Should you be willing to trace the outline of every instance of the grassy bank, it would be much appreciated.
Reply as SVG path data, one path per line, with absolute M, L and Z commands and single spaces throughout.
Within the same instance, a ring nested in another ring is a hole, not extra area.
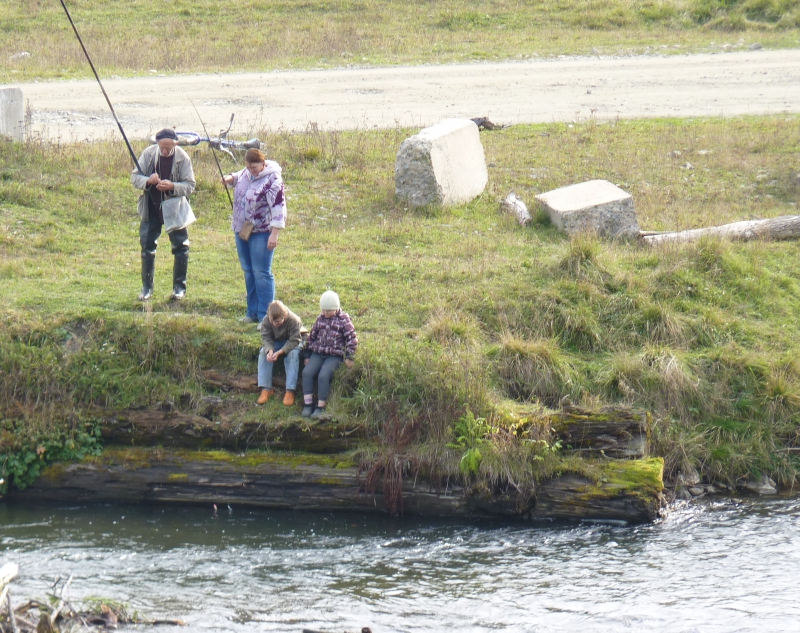
M 498 201 L 512 190 L 532 205 L 534 194 L 585 179 L 606 178 L 632 192 L 643 229 L 678 229 L 796 213 L 800 193 L 794 160 L 800 147 L 800 117 L 670 120 L 518 126 L 482 135 L 491 179 L 485 193 L 470 204 L 448 209 L 409 210 L 394 198 L 393 169 L 396 149 L 411 130 L 264 135 L 270 156 L 282 163 L 288 188 L 290 227 L 282 236 L 275 260 L 278 296 L 311 325 L 321 291 L 334 287 L 355 323 L 362 342 L 355 368 L 339 376 L 331 407 L 335 415 L 366 420 L 384 446 L 410 462 L 436 464 L 458 473 L 459 457 L 477 447 L 483 459 L 472 470 L 497 485 L 511 473 L 539 475 L 565 466 L 547 441 L 547 431 L 526 423 L 566 394 L 581 404 L 623 403 L 646 407 L 655 414 L 654 450 L 665 459 L 667 477 L 694 465 L 711 480 L 733 481 L 765 472 L 787 487 L 797 480 L 800 442 L 800 246 L 796 243 L 729 243 L 713 241 L 654 249 L 633 244 L 564 238 L 542 216 L 526 229 L 498 212 Z M 61 145 L 0 143 L 0 276 L 4 309 L 0 329 L 0 452 L 35 461 L 49 438 L 76 451 L 92 451 L 92 407 L 147 406 L 167 399 L 190 411 L 206 392 L 200 372 L 209 368 L 232 373 L 254 373 L 259 340 L 254 328 L 237 323 L 244 310 L 243 284 L 229 228 L 227 201 L 208 153 L 194 154 L 199 187 L 192 201 L 200 219 L 190 232 L 193 242 L 187 300 L 176 306 L 168 302 L 171 260 L 165 237 L 158 252 L 155 299 L 146 310 L 134 300 L 140 286 L 136 194 L 128 182 L 129 165 L 122 144 Z M 238 396 L 240 419 L 279 420 L 288 413 L 278 402 L 258 410 L 251 396 Z
M 692 51 L 742 50 L 754 42 L 773 48 L 797 47 L 800 42 L 800 7 L 789 0 L 621 0 L 553 2 L 491 1 L 400 2 L 396 0 L 353 0 L 214 3 L 189 0 L 165 4 L 150 0 L 137 0 L 124 6 L 98 0 L 73 0 L 68 5 L 102 76 L 119 75 L 323 67 L 465 62 L 561 55 L 669 53 Z M 36 78 L 87 77 L 91 76 L 59 3 L 34 0 L 0 2 L 0 83 Z M 29 57 L 11 57 L 24 52 L 31 53 Z

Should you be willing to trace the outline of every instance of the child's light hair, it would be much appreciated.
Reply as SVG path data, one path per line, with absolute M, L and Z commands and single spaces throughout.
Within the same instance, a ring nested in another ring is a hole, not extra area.
M 269 304 L 267 311 L 268 316 L 271 321 L 274 321 L 280 319 L 285 319 L 288 315 L 288 309 L 280 300 L 275 300 Z

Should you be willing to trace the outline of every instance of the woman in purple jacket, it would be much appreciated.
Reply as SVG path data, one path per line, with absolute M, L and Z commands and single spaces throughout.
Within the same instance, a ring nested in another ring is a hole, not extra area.
M 355 330 L 349 315 L 341 310 L 338 294 L 330 290 L 323 293 L 320 299 L 320 309 L 322 313 L 317 319 L 311 330 L 306 348 L 310 355 L 305 361 L 302 378 L 303 382 L 304 406 L 301 415 L 305 417 L 319 418 L 324 414 L 333 373 L 343 361 L 348 368 L 354 365 L 353 357 L 357 349 L 358 341 Z M 313 404 L 314 382 L 317 378 L 317 389 L 318 401 L 316 409 Z
M 226 185 L 234 187 L 234 208 L 232 222 L 240 264 L 244 273 L 247 296 L 247 311 L 241 321 L 245 323 L 260 323 L 266 314 L 267 307 L 275 298 L 274 277 L 272 271 L 272 260 L 274 251 L 277 246 L 279 233 L 285 226 L 287 213 L 280 165 L 276 161 L 266 160 L 265 155 L 259 149 L 249 149 L 245 155 L 246 169 L 225 176 L 223 180 Z

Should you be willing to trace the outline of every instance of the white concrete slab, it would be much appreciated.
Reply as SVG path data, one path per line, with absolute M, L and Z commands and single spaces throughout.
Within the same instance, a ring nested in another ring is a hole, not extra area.
M 0 91 L 0 136 L 9 137 L 14 140 L 19 141 L 23 141 L 24 125 L 24 101 L 22 91 L 18 88 L 2 88 Z
M 634 237 L 639 235 L 639 228 L 635 213 L 633 199 L 631 195 L 607 180 L 594 180 L 564 187 L 541 194 L 536 197 L 548 214 L 553 224 L 571 236 L 582 233 L 592 233 L 606 237 Z

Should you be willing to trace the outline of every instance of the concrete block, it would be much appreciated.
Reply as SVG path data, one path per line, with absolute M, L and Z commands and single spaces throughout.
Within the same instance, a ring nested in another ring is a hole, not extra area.
M 24 103 L 22 91 L 18 88 L 4 88 L 0 90 L 0 136 L 10 137 L 12 140 L 23 141 L 24 117 Z
M 426 128 L 403 142 L 397 154 L 395 172 L 396 195 L 414 207 L 437 202 L 446 206 L 468 202 L 482 193 L 488 181 L 488 174 L 484 152 L 479 136 L 478 126 L 469 119 L 446 119 L 436 125 Z
M 631 195 L 613 184 L 605 180 L 594 180 L 557 189 L 535 196 L 549 215 L 551 222 L 570 236 L 581 233 L 594 233 L 606 237 L 636 237 L 639 233 L 639 228 L 635 213 L 633 200 Z

